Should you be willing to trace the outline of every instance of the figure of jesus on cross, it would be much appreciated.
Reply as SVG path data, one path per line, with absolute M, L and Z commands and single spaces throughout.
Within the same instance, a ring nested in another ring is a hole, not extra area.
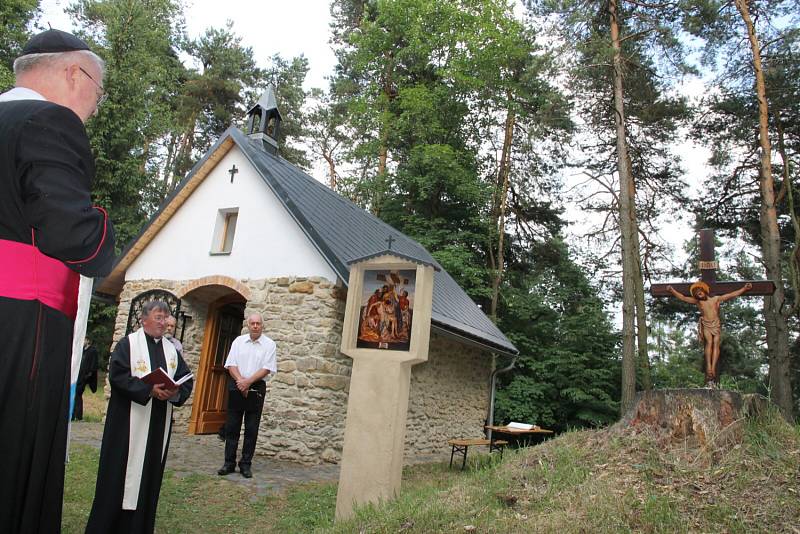
M 718 384 L 717 368 L 720 354 L 721 332 L 720 316 L 719 312 L 721 303 L 744 294 L 756 296 L 772 295 L 776 289 L 773 281 L 734 281 L 716 282 L 717 263 L 714 257 L 714 241 L 713 230 L 703 228 L 700 232 L 700 260 L 701 280 L 693 283 L 651 284 L 651 294 L 656 297 L 671 295 L 686 303 L 697 305 L 701 315 L 699 323 L 699 341 L 703 344 L 705 365 L 705 381 L 707 385 Z
M 706 384 L 712 384 L 718 382 L 717 371 L 717 365 L 720 353 L 721 329 L 719 310 L 721 303 L 741 295 L 752 289 L 753 285 L 749 282 L 737 290 L 718 296 L 710 296 L 710 288 L 704 281 L 698 281 L 691 285 L 689 291 L 692 297 L 685 296 L 677 291 L 669 284 L 666 289 L 675 297 L 684 302 L 697 305 L 701 315 L 698 327 L 699 340 L 704 345 L 704 353 L 706 374 L 705 375 Z

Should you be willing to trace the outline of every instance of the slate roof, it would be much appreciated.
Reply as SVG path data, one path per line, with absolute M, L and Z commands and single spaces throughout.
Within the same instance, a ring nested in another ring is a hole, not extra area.
M 339 276 L 346 284 L 349 278 L 349 262 L 377 255 L 387 250 L 387 237 L 392 236 L 391 252 L 433 266 L 435 270 L 433 296 L 432 323 L 445 331 L 478 343 L 498 352 L 515 355 L 519 351 L 481 310 L 423 246 L 330 189 L 288 162 L 264 150 L 260 141 L 251 139 L 235 128 L 229 128 L 220 139 L 230 136 Z
M 392 236 L 391 252 L 407 259 L 433 266 L 435 270 L 432 311 L 432 329 L 493 351 L 511 355 L 517 354 L 518 350 L 490 320 L 426 249 L 420 244 L 338 194 L 283 159 L 265 150 L 262 140 L 250 138 L 235 127 L 229 127 L 163 203 L 137 237 L 132 240 L 118 258 L 111 275 L 95 284 L 95 295 L 106 298 L 121 291 L 125 271 L 133 261 L 193 190 L 190 184 L 197 185 L 198 173 L 200 178 L 232 144 L 238 146 L 310 240 L 345 284 L 349 281 L 349 264 L 387 251 L 387 239 Z

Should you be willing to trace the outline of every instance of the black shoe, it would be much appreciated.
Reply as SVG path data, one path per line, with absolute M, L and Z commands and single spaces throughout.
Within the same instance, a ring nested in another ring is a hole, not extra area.
M 218 475 L 224 476 L 234 472 L 236 467 L 225 465 L 217 471 Z
M 251 469 L 250 467 L 244 467 L 240 466 L 240 471 L 243 477 L 246 478 L 252 478 L 252 474 Z

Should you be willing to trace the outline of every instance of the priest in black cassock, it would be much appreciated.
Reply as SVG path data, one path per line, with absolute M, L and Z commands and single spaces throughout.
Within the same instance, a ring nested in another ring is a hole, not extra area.
M 151 385 L 141 379 L 159 366 L 176 381 L 190 372 L 182 357 L 164 336 L 169 309 L 163 301 L 153 301 L 144 305 L 142 311 L 142 328 L 120 340 L 117 344 L 110 358 L 108 375 L 111 391 L 101 449 L 95 496 L 86 530 L 86 534 L 144 534 L 153 532 L 159 495 L 169 444 L 172 422 L 172 407 L 182 405 L 190 396 L 193 380 L 189 380 L 177 387 Z
M 77 365 L 70 364 L 80 284 L 90 293 L 90 277 L 108 275 L 114 258 L 114 232 L 104 210 L 93 206 L 89 191 L 96 170 L 84 124 L 96 111 L 103 97 L 103 61 L 81 40 L 65 32 L 49 30 L 32 37 L 14 63 L 16 87 L 0 95 L 0 437 L 0 457 L 4 462 L 0 474 L 0 531 L 15 533 L 56 533 L 60 531 L 71 375 L 77 376 Z M 77 323 L 82 332 L 86 322 Z
M 99 355 L 90 338 L 86 337 L 84 341 L 84 346 L 81 359 L 71 419 L 74 421 L 83 419 L 83 394 L 87 386 L 93 393 L 97 391 L 97 384 L 99 365 Z

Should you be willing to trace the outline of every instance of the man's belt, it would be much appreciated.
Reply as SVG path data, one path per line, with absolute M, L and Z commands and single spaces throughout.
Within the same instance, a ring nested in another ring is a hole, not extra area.
M 18 242 L 0 239 L 0 296 L 20 300 L 36 300 L 63 313 L 73 321 L 77 311 L 77 298 L 80 278 L 78 273 L 71 270 L 61 261 L 43 254 L 34 246 Z

